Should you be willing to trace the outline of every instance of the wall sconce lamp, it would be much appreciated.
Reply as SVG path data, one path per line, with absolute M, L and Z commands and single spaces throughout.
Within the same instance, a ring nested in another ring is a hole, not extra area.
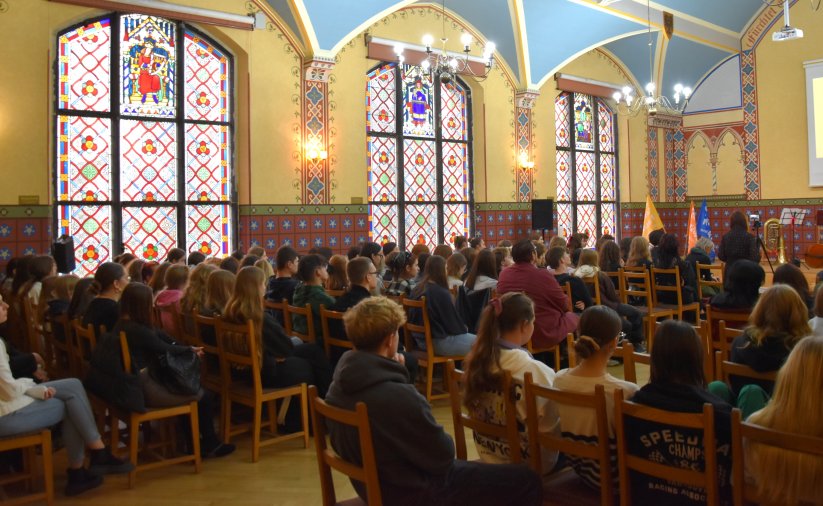
M 320 160 L 326 160 L 328 157 L 328 151 L 319 149 L 316 145 L 312 146 L 307 146 L 306 151 L 306 158 L 312 162 L 316 162 Z
M 519 158 L 519 164 L 522 169 L 526 170 L 530 170 L 534 169 L 535 162 L 528 159 L 528 155 L 526 152 L 522 152 Z

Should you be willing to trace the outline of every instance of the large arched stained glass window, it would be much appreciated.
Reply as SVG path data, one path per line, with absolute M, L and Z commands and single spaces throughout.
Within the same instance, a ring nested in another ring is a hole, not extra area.
M 58 34 L 56 72 L 56 209 L 58 234 L 74 235 L 77 261 L 81 273 L 93 273 L 97 265 L 126 250 L 145 260 L 162 260 L 173 246 L 212 255 L 228 254 L 232 238 L 233 193 L 232 184 L 232 68 L 230 55 L 195 30 L 179 22 L 138 14 L 112 14 L 68 29 Z
M 574 232 L 589 232 L 589 242 L 586 246 L 593 247 L 599 234 L 615 234 L 618 207 L 616 147 L 613 114 L 603 101 L 588 95 L 576 93 L 561 93 L 555 101 L 557 190 L 556 194 L 558 234 L 568 237 Z
M 367 103 L 368 185 L 372 240 L 379 243 L 396 242 L 406 249 L 421 242 L 431 246 L 450 241 L 455 236 L 469 234 L 472 198 L 471 183 L 471 136 L 468 88 L 456 80 L 445 83 L 414 66 L 386 64 L 376 68 L 368 74 Z

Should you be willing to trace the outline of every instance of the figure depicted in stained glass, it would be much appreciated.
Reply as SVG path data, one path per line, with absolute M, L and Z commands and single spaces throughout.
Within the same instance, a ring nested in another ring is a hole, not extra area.
M 575 107 L 575 138 L 577 143 L 592 143 L 592 109 L 585 99 L 579 102 Z
M 176 113 L 176 95 L 175 84 L 177 73 L 175 40 L 176 36 L 176 25 L 171 21 L 155 17 L 140 15 L 126 15 L 122 17 L 123 35 L 120 47 L 122 61 L 121 66 L 122 84 L 121 113 L 169 117 Z
M 415 127 L 422 127 L 426 124 L 429 106 L 428 90 L 424 90 L 421 79 L 417 79 L 414 84 L 414 89 L 411 94 L 409 104 L 407 104 L 411 111 L 411 120 Z
M 131 65 L 131 75 L 132 81 L 138 84 L 133 88 L 131 96 L 133 102 L 139 98 L 140 103 L 145 103 L 149 95 L 155 104 L 159 104 L 161 100 L 167 103 L 168 67 L 168 51 L 161 47 L 157 47 L 157 41 L 151 37 L 147 37 L 140 46 L 135 45 L 130 49 Z

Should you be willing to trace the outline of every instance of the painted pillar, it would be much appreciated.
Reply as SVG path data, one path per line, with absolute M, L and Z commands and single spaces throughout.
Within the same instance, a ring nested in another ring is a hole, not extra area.
M 301 180 L 301 202 L 306 205 L 330 204 L 330 177 L 328 151 L 329 147 L 329 109 L 328 80 L 335 63 L 333 59 L 315 58 L 304 62 L 303 99 L 303 168 Z
M 517 202 L 530 202 L 534 197 L 534 178 L 536 169 L 533 165 L 534 145 L 532 134 L 532 109 L 539 94 L 538 90 L 523 90 L 516 93 L 515 122 L 515 128 L 517 140 L 516 147 L 517 152 L 515 172 L 515 179 Z

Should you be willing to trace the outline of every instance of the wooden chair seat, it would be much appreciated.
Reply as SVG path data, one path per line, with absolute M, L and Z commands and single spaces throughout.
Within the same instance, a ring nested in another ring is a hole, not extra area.
M 52 449 L 51 429 L 44 429 L 0 438 L 0 452 L 20 449 L 23 450 L 23 471 L 8 475 L 0 475 L 0 487 L 25 480 L 32 489 L 38 473 L 33 462 L 37 459 L 35 448 L 41 446 L 41 465 L 40 470 L 43 476 L 44 485 L 42 491 L 28 493 L 26 495 L 3 499 L 2 504 L 6 506 L 25 504 L 44 501 L 50 506 L 54 504 L 54 489 Z

